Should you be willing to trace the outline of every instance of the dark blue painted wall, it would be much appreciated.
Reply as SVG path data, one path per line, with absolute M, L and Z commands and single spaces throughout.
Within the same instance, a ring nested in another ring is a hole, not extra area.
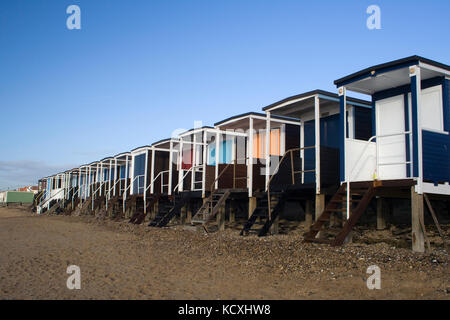
M 449 153 L 450 139 L 450 135 L 446 135 L 422 130 L 422 148 L 423 170 L 424 180 L 435 182 L 450 182 L 450 158 Z M 422 81 L 421 85 L 423 89 L 438 85 L 442 85 L 443 93 L 443 99 L 444 131 L 450 131 L 450 80 L 445 80 L 442 76 Z M 406 107 L 405 112 L 406 117 L 411 116 L 412 118 L 413 128 L 408 128 L 409 124 L 405 118 L 406 129 L 412 129 L 413 133 L 413 145 L 409 147 L 409 140 L 406 145 L 407 151 L 407 159 L 409 159 L 409 148 L 411 147 L 413 151 L 413 176 L 418 177 L 418 158 L 419 156 L 417 147 L 418 143 L 418 136 L 417 119 L 416 115 L 417 109 L 414 99 L 412 99 L 412 115 L 407 114 L 408 110 Z M 408 102 L 407 95 L 410 91 L 414 97 L 416 91 L 414 76 L 411 79 L 411 85 L 406 85 L 375 93 L 372 98 L 375 101 L 403 94 L 405 97 L 405 107 Z
M 355 120 L 354 127 L 355 133 L 355 139 L 362 140 L 369 140 L 372 136 L 372 109 L 364 108 L 355 108 L 355 114 L 354 112 Z
M 446 182 L 450 181 L 450 136 L 423 130 L 422 136 L 423 146 L 423 176 L 424 180 L 436 183 L 441 182 Z
M 138 155 L 134 158 L 134 177 L 138 176 L 146 174 L 145 173 L 145 163 L 146 153 Z M 138 193 L 143 193 L 144 177 L 141 177 L 133 181 L 133 191 L 135 194 Z M 139 189 L 138 191 L 138 187 L 139 185 Z
M 423 170 L 424 180 L 431 181 L 435 183 L 442 182 L 450 182 L 450 135 L 436 133 L 423 130 L 422 134 L 423 148 Z M 442 84 L 443 85 L 444 131 L 450 131 L 450 91 L 449 80 L 444 80 Z
M 340 134 L 339 121 L 339 114 L 321 118 L 320 124 L 321 146 L 339 149 L 340 143 L 339 138 Z M 311 120 L 304 123 L 304 143 L 305 147 L 315 145 L 315 120 Z M 305 158 L 304 162 L 305 168 L 304 170 L 310 170 L 315 168 L 315 149 L 309 149 L 304 151 Z M 312 173 L 305 173 L 305 183 L 315 183 L 315 175 Z

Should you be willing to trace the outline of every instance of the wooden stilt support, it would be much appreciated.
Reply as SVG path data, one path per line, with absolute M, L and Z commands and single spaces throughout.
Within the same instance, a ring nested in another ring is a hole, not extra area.
M 274 221 L 271 227 L 271 234 L 273 234 L 274 235 L 279 233 L 279 216 L 277 216 Z
M 186 205 L 182 207 L 180 211 L 180 224 L 185 224 L 186 220 L 187 206 L 188 205 Z
M 248 217 L 250 218 L 253 212 L 256 208 L 257 204 L 257 201 L 256 197 L 249 197 L 248 212 Z
M 317 221 L 324 210 L 325 208 L 325 195 L 323 194 L 316 194 L 315 205 L 315 221 Z M 318 235 L 317 233 L 316 238 L 322 238 L 323 236 L 323 232 L 318 232 Z
M 150 220 L 151 220 L 155 219 L 158 212 L 159 204 L 159 198 L 154 204 L 152 208 L 151 207 L 150 216 Z
M 415 190 L 414 185 L 411 189 L 411 217 L 412 225 L 411 223 L 412 229 L 412 250 L 415 252 L 425 252 L 425 241 L 424 232 L 421 221 L 423 221 L 423 213 L 424 209 L 423 202 L 423 194 L 418 194 Z
M 382 230 L 386 229 L 387 226 L 386 221 L 387 212 L 388 208 L 387 205 L 386 200 L 380 197 L 378 198 L 377 199 L 377 230 Z
M 187 205 L 187 212 L 186 219 L 186 223 L 190 224 L 192 219 L 192 206 L 189 202 Z
M 223 207 L 221 207 L 218 212 L 217 217 L 218 230 L 221 231 L 225 230 L 225 208 Z
M 306 228 L 308 228 L 312 225 L 313 217 L 313 208 L 312 201 L 310 200 L 306 200 L 305 209 L 305 224 Z
M 229 221 L 230 223 L 234 223 L 235 222 L 236 206 L 235 202 L 233 201 L 230 202 L 229 211 Z

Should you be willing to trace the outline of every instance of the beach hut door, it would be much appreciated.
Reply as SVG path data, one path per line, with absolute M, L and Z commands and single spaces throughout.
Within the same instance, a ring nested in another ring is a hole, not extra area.
M 406 178 L 406 166 L 405 127 L 404 97 L 402 95 L 377 101 L 376 106 L 377 158 L 377 178 L 381 180 L 390 179 L 402 179 Z

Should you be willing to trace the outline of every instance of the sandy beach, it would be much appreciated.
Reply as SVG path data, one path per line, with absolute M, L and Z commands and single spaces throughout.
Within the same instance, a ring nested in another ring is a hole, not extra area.
M 228 229 L 223 232 L 207 234 L 185 229 L 180 226 L 162 229 L 133 225 L 125 221 L 113 221 L 87 216 L 36 216 L 27 208 L 0 208 L 0 299 L 450 299 L 449 255 L 441 248 L 434 248 L 432 253 L 416 254 L 405 248 L 394 248 L 392 244 L 380 243 L 373 244 L 355 243 L 335 248 L 324 245 L 303 244 L 301 237 L 296 233 L 259 238 L 252 236 L 241 238 L 236 230 Z M 78 265 L 81 271 L 81 290 L 69 290 L 66 285 L 68 276 L 66 272 L 68 265 Z M 381 290 L 369 290 L 366 285 L 367 269 L 371 265 L 378 265 L 381 271 Z

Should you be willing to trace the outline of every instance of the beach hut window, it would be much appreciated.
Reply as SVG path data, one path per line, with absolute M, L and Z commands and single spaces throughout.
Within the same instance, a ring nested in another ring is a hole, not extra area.
M 440 85 L 436 86 L 422 90 L 422 110 L 421 114 L 422 122 L 422 127 L 425 129 L 429 129 L 439 131 L 443 131 L 443 113 L 442 92 L 442 88 Z

